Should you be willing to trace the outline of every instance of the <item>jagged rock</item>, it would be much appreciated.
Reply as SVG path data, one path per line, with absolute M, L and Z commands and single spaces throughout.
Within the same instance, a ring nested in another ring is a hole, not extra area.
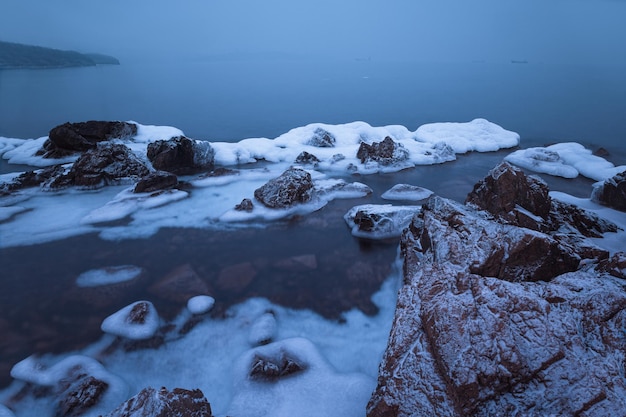
M 267 207 L 272 208 L 287 208 L 299 203 L 304 203 L 310 201 L 313 188 L 313 184 L 311 176 L 308 172 L 302 169 L 291 167 L 278 177 L 270 181 L 261 187 L 255 190 L 254 197 Z
M 235 210 L 240 211 L 242 211 L 251 212 L 254 208 L 253 202 L 249 199 L 248 198 L 244 198 L 241 202 L 235 206 Z
M 626 211 L 626 170 L 605 181 L 594 187 L 591 198 L 595 202 L 622 211 Z
M 380 142 L 375 142 L 370 145 L 364 142 L 361 143 L 356 155 L 362 163 L 373 161 L 383 165 L 389 165 L 406 160 L 408 157 L 408 150 L 401 144 L 394 142 L 391 137 L 387 136 Z
M 626 253 L 622 252 L 619 252 L 614 254 L 609 258 L 603 260 L 599 263 L 597 268 L 599 271 L 608 273 L 614 276 L 619 278 L 626 279 Z
M 166 141 L 160 140 L 149 144 L 147 150 L 147 156 L 155 169 L 166 171 L 181 175 L 191 174 L 203 171 L 209 171 L 213 169 L 214 165 L 214 151 L 209 142 L 204 141 L 192 140 L 183 136 L 179 136 Z
M 41 186 L 64 174 L 65 170 L 61 165 L 52 166 L 37 170 L 24 172 L 9 182 L 4 183 L 0 183 L 0 192 L 4 192 L 8 193 L 25 188 Z
M 332 134 L 325 130 L 321 128 L 316 128 L 311 138 L 305 143 L 310 146 L 321 147 L 323 148 L 334 147 L 336 140 Z
M 313 164 L 313 165 L 320 162 L 320 160 L 314 155 L 308 152 L 304 151 L 297 156 L 295 163 L 300 164 L 306 165 L 307 164 Z
M 56 417 L 68 417 L 81 416 L 96 404 L 97 404 L 102 396 L 109 387 L 107 383 L 87 374 L 83 373 L 78 369 L 73 372 L 67 377 L 60 381 L 60 392 L 57 396 L 58 400 L 56 410 Z
M 201 278 L 190 264 L 183 264 L 169 272 L 148 288 L 148 292 L 160 298 L 171 301 L 181 303 L 186 303 L 188 299 L 200 294 L 206 294 L 211 292 L 207 283 Z
M 134 189 L 135 193 L 151 192 L 168 189 L 178 186 L 178 179 L 176 175 L 165 171 L 156 171 L 150 173 L 142 178 L 136 185 Z
M 90 187 L 114 184 L 124 179 L 136 180 L 148 174 L 149 170 L 137 156 L 125 145 L 102 142 L 96 148 L 85 151 L 72 166 L 68 173 L 55 178 L 50 184 L 51 187 L 60 187 L 72 185 Z
M 621 414 L 626 406 L 626 381 L 623 376 L 626 342 L 623 331 L 626 320 L 626 290 L 622 281 L 578 262 L 581 258 L 606 255 L 606 251 L 595 252 L 592 243 L 573 226 L 546 233 L 515 225 L 516 217 L 508 214 L 523 204 L 543 214 L 526 210 L 548 229 L 553 229 L 550 218 L 555 206 L 542 204 L 538 195 L 547 195 L 542 185 L 530 180 L 535 186 L 530 192 L 523 187 L 524 181 L 506 167 L 499 166 L 475 188 L 499 217 L 478 209 L 475 198 L 468 198 L 471 204 L 464 205 L 433 196 L 404 232 L 401 241 L 404 281 L 399 293 L 392 330 L 379 372 L 378 385 L 368 404 L 368 417 L 423 416 L 573 415 L 599 416 Z M 500 198 L 501 211 L 495 201 L 499 198 L 490 186 L 504 193 L 515 193 L 528 199 L 511 204 L 515 197 Z M 493 172 L 505 178 L 512 188 L 505 189 Z M 598 270 L 614 269 L 607 260 Z M 564 245 L 560 239 L 565 235 L 569 236 Z
M 67 123 L 57 126 L 50 131 L 48 140 L 45 142 L 42 148 L 37 154 L 41 155 L 45 158 L 58 158 L 95 148 L 99 142 L 107 141 L 112 139 L 132 137 L 137 134 L 137 125 L 133 123 L 114 121 L 89 121 L 77 123 Z
M 260 380 L 270 382 L 274 382 L 277 380 L 305 370 L 306 368 L 295 360 L 283 354 L 283 356 L 277 360 L 262 357 L 257 355 L 253 359 L 249 375 L 252 380 Z
M 211 406 L 200 389 L 188 390 L 177 387 L 170 391 L 163 387 L 158 390 L 151 388 L 145 388 L 136 395 L 125 402 L 113 411 L 103 417 L 211 417 L 212 413 Z

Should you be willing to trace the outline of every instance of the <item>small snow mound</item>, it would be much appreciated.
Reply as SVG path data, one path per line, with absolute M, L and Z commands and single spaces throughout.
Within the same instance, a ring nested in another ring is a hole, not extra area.
M 396 184 L 390 189 L 384 192 L 381 196 L 383 199 L 392 200 L 397 200 L 418 201 L 425 200 L 433 194 L 433 191 L 417 186 L 412 185 L 408 184 Z
M 403 229 L 409 225 L 413 216 L 421 210 L 421 206 L 402 206 L 366 204 L 353 207 L 344 215 L 344 219 L 350 228 L 353 236 L 363 238 L 379 240 L 392 238 L 400 236 Z
M 249 336 L 249 343 L 254 346 L 269 344 L 275 338 L 277 331 L 277 325 L 276 318 L 273 312 L 266 312 L 256 319 L 251 328 Z
M 9 409 L 1 404 L 0 405 L 0 417 L 15 417 L 15 414 Z
M 155 334 L 159 326 L 159 317 L 155 308 L 151 302 L 147 301 L 138 301 L 122 309 L 108 317 L 101 323 L 101 331 L 128 339 L 137 340 L 149 339 Z
M 193 314 L 197 315 L 206 313 L 210 311 L 213 307 L 215 303 L 215 299 L 213 297 L 205 295 L 200 295 L 190 298 L 187 302 L 187 309 Z

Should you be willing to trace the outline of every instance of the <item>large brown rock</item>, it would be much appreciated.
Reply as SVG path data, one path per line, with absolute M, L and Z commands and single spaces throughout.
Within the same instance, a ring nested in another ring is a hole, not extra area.
M 103 417 L 212 417 L 212 412 L 210 405 L 201 390 L 197 389 L 193 390 L 188 390 L 180 388 L 175 388 L 170 391 L 163 387 L 158 390 L 154 388 L 145 388 L 136 395 L 125 402 L 113 411 Z
M 407 149 L 401 144 L 395 142 L 391 137 L 387 136 L 380 142 L 375 142 L 370 145 L 364 142 L 361 143 L 356 155 L 360 160 L 362 164 L 371 161 L 376 162 L 382 165 L 390 165 L 394 163 L 403 161 L 407 159 L 409 154 Z
M 368 416 L 509 416 L 578 415 L 593 416 L 622 415 L 626 405 L 625 355 L 626 291 L 622 280 L 600 271 L 621 269 L 619 258 L 610 264 L 608 260 L 597 271 L 594 257 L 579 265 L 578 260 L 595 255 L 607 256 L 572 225 L 547 233 L 515 225 L 516 217 L 507 215 L 528 202 L 511 205 L 506 198 L 495 220 L 491 213 L 433 196 L 403 234 L 401 245 L 404 262 L 404 282 L 400 290 L 390 338 L 379 372 L 378 386 L 368 405 Z M 552 230 L 550 218 L 554 205 L 544 206 L 538 198 L 523 191 L 523 178 L 510 178 L 515 191 L 535 202 L 524 209 Z M 481 195 L 488 197 L 492 192 L 487 184 Z M 571 237 L 562 244 L 563 230 Z M 504 175 L 512 174 L 506 169 L 497 171 Z M 536 191 L 547 196 L 540 185 Z M 529 206 L 543 214 L 531 213 Z
M 107 383 L 84 373 L 75 370 L 60 382 L 60 392 L 58 396 L 56 415 L 58 417 L 68 417 L 81 416 L 97 404 L 109 387 Z
M 626 211 L 626 170 L 605 181 L 595 187 L 592 193 L 592 200 L 600 204 L 622 211 Z
M 313 186 L 311 175 L 303 169 L 291 167 L 278 177 L 270 181 L 254 191 L 254 197 L 264 205 L 270 208 L 287 208 L 299 203 L 305 203 L 311 200 L 312 196 Z
M 96 147 L 99 142 L 106 141 L 117 138 L 122 139 L 131 137 L 137 134 L 137 125 L 133 123 L 122 122 L 118 121 L 88 121 L 77 123 L 66 123 L 55 127 L 49 133 L 49 138 L 39 152 L 42 155 L 46 158 L 57 158 L 66 156 L 76 152 L 82 152 Z
M 214 151 L 209 142 L 189 139 L 183 136 L 179 136 L 168 140 L 160 140 L 149 144 L 147 150 L 147 156 L 155 169 L 169 172 L 181 175 L 191 174 L 204 171 L 211 171 L 214 167 Z

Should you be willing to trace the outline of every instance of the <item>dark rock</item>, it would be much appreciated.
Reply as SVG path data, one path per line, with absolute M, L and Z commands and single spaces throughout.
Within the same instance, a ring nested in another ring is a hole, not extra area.
M 211 406 L 200 389 L 188 390 L 177 387 L 170 391 L 163 387 L 158 390 L 151 388 L 145 388 L 136 395 L 125 402 L 113 411 L 103 417 L 211 417 L 212 413 Z
M 127 318 L 127 322 L 133 324 L 143 324 L 146 322 L 146 318 L 150 310 L 150 305 L 146 302 L 138 302 L 131 309 Z
M 550 231 L 555 231 L 569 233 L 579 233 L 586 237 L 600 238 L 604 233 L 611 232 L 616 232 L 619 230 L 618 226 L 611 222 L 601 218 L 595 214 L 573 205 L 561 202 L 556 200 L 551 201 L 552 206 L 550 214 Z
M 305 143 L 310 146 L 325 148 L 334 147 L 336 140 L 332 134 L 325 130 L 321 128 L 316 128 L 311 138 Z
M 69 376 L 61 380 L 56 411 L 56 417 L 68 417 L 81 416 L 98 403 L 100 399 L 109 387 L 107 383 L 81 372 L 81 369 L 74 369 Z
M 99 142 L 107 141 L 113 139 L 122 139 L 131 137 L 137 134 L 137 125 L 132 123 L 113 121 L 89 121 L 77 123 L 66 123 L 53 128 L 49 133 L 49 138 L 38 153 L 46 158 L 58 158 L 95 148 Z
M 299 203 L 305 203 L 311 200 L 313 187 L 311 175 L 305 170 L 291 167 L 278 177 L 270 181 L 261 187 L 255 190 L 254 195 L 262 204 L 270 208 L 287 208 Z
M 25 172 L 16 177 L 10 182 L 0 184 L 0 191 L 10 192 L 26 188 L 41 186 L 54 179 L 64 174 L 65 170 L 60 164 L 53 166 L 38 170 Z
M 598 264 L 597 268 L 599 271 L 609 273 L 609 274 L 618 278 L 626 279 L 626 253 L 622 252 L 619 252 L 614 254 L 609 258 L 603 260 Z
M 254 206 L 251 200 L 247 198 L 244 198 L 241 202 L 235 206 L 235 210 L 240 211 L 252 212 L 254 207 Z
M 176 175 L 165 171 L 155 171 L 157 172 L 152 172 L 142 178 L 136 185 L 134 189 L 134 193 L 152 192 L 160 190 L 165 190 L 178 186 L 178 179 Z
M 220 177 L 230 175 L 238 175 L 239 171 L 223 167 L 219 167 L 207 173 L 205 173 L 199 176 L 200 178 L 215 177 Z
M 610 152 L 606 149 L 602 147 L 600 147 L 593 152 L 593 155 L 598 156 L 604 158 L 610 156 Z
M 606 180 L 599 185 L 594 187 L 591 198 L 594 202 L 622 211 L 626 211 L 626 171 L 618 174 L 611 178 Z
M 294 163 L 306 165 L 307 164 L 311 164 L 313 165 L 320 162 L 320 160 L 314 155 L 305 151 L 302 151 L 297 157 Z
M 118 183 L 124 179 L 136 180 L 148 174 L 149 170 L 137 156 L 127 147 L 123 145 L 104 142 L 82 154 L 74 164 L 68 173 L 55 178 L 50 184 L 51 187 L 60 187 L 72 185 L 90 187 L 114 184 Z
M 221 290 L 237 293 L 243 292 L 252 282 L 257 275 L 257 271 L 250 262 L 245 262 L 243 263 L 229 266 L 221 269 L 217 277 L 216 286 Z
M 406 160 L 409 154 L 402 144 L 394 142 L 391 137 L 387 136 L 380 142 L 375 142 L 370 145 L 364 142 L 361 143 L 356 155 L 362 163 L 373 161 L 383 165 L 389 165 Z
M 277 261 L 273 264 L 273 267 L 278 269 L 297 272 L 298 271 L 315 270 L 318 266 L 317 258 L 315 254 L 306 254 L 302 255 L 298 255 L 287 258 L 281 259 Z
M 210 289 L 207 283 L 203 281 L 190 264 L 183 264 L 168 273 L 155 283 L 149 287 L 148 291 L 152 294 L 163 299 L 180 303 L 186 303 L 192 297 L 210 293 Z
M 257 355 L 253 359 L 249 375 L 251 379 L 269 382 L 274 382 L 281 378 L 283 378 L 305 370 L 306 368 L 295 360 L 283 354 L 284 355 L 277 360 L 262 357 Z
M 166 140 L 160 140 L 149 144 L 147 150 L 147 156 L 155 169 L 166 171 L 181 175 L 193 174 L 202 171 L 209 171 L 213 169 L 214 165 L 214 151 L 209 142 L 193 140 L 182 136 Z

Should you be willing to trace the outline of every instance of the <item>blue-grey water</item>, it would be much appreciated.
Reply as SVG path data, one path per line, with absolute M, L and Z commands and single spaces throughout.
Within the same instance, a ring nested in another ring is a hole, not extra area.
M 66 121 L 103 120 L 134 120 L 142 124 L 171 125 L 182 129 L 189 137 L 214 141 L 235 141 L 249 137 L 275 137 L 289 130 L 312 122 L 341 123 L 362 120 L 374 125 L 402 124 L 412 130 L 425 123 L 443 121 L 467 121 L 480 116 L 521 134 L 523 147 L 576 140 L 595 150 L 601 146 L 609 151 L 609 159 L 616 164 L 626 164 L 626 68 L 586 64 L 562 66 L 530 62 L 526 64 L 475 62 L 457 63 L 285 60 L 248 61 L 240 60 L 153 64 L 129 64 L 72 69 L 0 71 L 0 136 L 26 138 L 45 136 L 51 128 Z M 396 243 L 369 244 L 351 237 L 341 217 L 354 204 L 381 203 L 380 194 L 396 183 L 412 183 L 431 189 L 445 197 L 463 200 L 473 184 L 510 151 L 462 156 L 453 163 L 358 179 L 374 188 L 372 197 L 333 202 L 319 213 L 279 223 L 267 229 L 232 232 L 167 229 L 148 239 L 106 242 L 91 234 L 50 243 L 0 250 L 1 277 L 0 284 L 0 386 L 7 382 L 10 365 L 32 353 L 69 349 L 98 339 L 100 321 L 113 311 L 137 299 L 151 297 L 163 313 L 181 306 L 156 299 L 145 289 L 175 267 L 190 264 L 207 283 L 213 285 L 221 268 L 249 262 L 259 274 L 243 292 L 213 290 L 222 313 L 229 305 L 250 296 L 262 296 L 285 305 L 310 308 L 332 318 L 354 305 L 369 313 L 376 311 L 369 298 L 377 289 L 396 253 Z M 145 283 L 104 306 L 96 307 L 88 295 L 76 290 L 74 279 L 90 268 L 127 264 L 139 265 L 147 271 Z M 287 257 L 314 254 L 319 264 L 315 271 L 303 274 L 274 269 L 273 265 Z M 587 197 L 592 181 L 581 178 L 566 180 L 544 176 L 552 188 Z M 354 274 L 368 278 L 355 284 Z M 2 162 L 0 171 L 14 169 Z

